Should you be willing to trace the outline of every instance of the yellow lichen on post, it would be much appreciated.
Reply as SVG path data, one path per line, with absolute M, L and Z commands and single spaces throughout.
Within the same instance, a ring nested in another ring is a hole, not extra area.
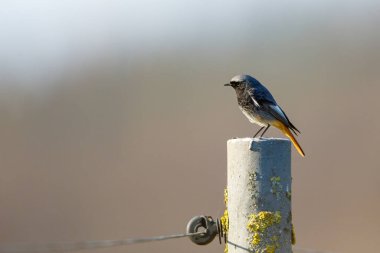
M 270 179 L 271 183 L 271 190 L 272 194 L 276 195 L 276 198 L 279 199 L 280 197 L 280 195 L 282 191 L 281 178 L 279 176 L 275 176 Z
M 228 200 L 228 192 L 227 188 L 225 189 L 224 190 L 224 202 L 227 208 Z
M 276 212 L 262 211 L 257 214 L 253 214 L 249 215 L 249 220 L 247 225 L 247 229 L 251 232 L 263 232 L 269 227 L 275 224 L 279 224 L 281 221 L 281 212 Z
M 220 219 L 222 226 L 223 231 L 226 235 L 228 231 L 229 222 L 228 215 L 228 213 L 227 208 L 224 212 L 223 216 Z
M 275 245 L 268 245 L 266 248 L 265 253 L 275 253 L 276 249 Z
M 296 243 L 296 239 L 294 226 L 292 223 L 291 228 L 292 226 L 291 237 L 291 241 L 292 245 L 295 245 Z
M 229 226 L 229 220 L 227 207 L 228 201 L 228 192 L 226 188 L 224 191 L 224 202 L 226 206 L 226 208 L 222 217 L 220 217 L 220 221 L 222 225 L 222 229 L 225 236 L 227 235 Z M 226 244 L 224 249 L 224 253 L 228 253 L 228 245 Z
M 252 242 L 250 242 L 254 245 L 258 245 L 260 243 L 261 239 L 259 233 L 255 232 L 253 236 Z
M 278 236 L 272 236 L 271 241 L 270 239 L 271 243 L 266 246 L 266 251 L 264 252 L 269 253 L 275 253 L 276 249 L 280 248 L 280 246 L 278 241 L 278 239 L 279 241 Z
M 226 208 L 223 215 L 220 219 L 222 226 L 222 227 L 224 234 L 227 234 L 228 232 L 229 222 L 227 206 L 228 202 L 228 192 L 226 188 L 224 191 L 224 202 L 226 206 Z
M 274 253 L 277 248 L 279 248 L 278 240 L 278 236 L 275 235 L 268 239 L 269 233 L 266 232 L 272 226 L 280 223 L 282 218 L 281 213 L 277 212 L 261 211 L 260 213 L 254 214 L 249 215 L 248 220 L 247 228 L 249 232 L 253 233 L 252 237 L 249 239 L 251 245 L 253 249 L 262 248 L 264 252 L 272 252 Z

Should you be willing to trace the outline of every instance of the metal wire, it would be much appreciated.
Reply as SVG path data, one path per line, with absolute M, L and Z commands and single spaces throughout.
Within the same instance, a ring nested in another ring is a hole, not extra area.
M 59 242 L 39 244 L 22 244 L 0 245 L 0 253 L 40 253 L 47 253 L 62 252 L 104 248 L 120 246 L 141 243 L 166 240 L 180 238 L 197 235 L 204 234 L 206 231 L 199 231 L 201 232 L 177 234 L 164 236 L 147 237 L 131 239 L 117 240 L 95 240 L 89 241 L 67 242 Z

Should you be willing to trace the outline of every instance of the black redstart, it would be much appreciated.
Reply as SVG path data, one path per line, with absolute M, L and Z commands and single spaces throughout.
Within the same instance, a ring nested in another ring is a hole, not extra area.
M 290 121 L 284 112 L 277 103 L 269 91 L 256 79 L 248 75 L 237 75 L 231 79 L 230 83 L 224 85 L 226 86 L 230 86 L 234 88 L 236 92 L 239 107 L 243 113 L 249 120 L 252 123 L 258 124 L 261 128 L 259 130 L 253 137 L 255 137 L 265 128 L 260 137 L 262 137 L 271 125 L 275 126 L 277 128 L 292 141 L 293 144 L 301 156 L 305 156 L 304 152 L 292 133 L 293 132 L 296 136 L 299 131 Z

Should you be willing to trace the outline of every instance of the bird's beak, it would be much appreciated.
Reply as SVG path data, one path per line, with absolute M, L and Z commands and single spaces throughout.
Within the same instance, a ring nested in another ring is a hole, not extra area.
M 231 84 L 229 83 L 225 84 L 223 85 L 225 86 L 231 86 Z

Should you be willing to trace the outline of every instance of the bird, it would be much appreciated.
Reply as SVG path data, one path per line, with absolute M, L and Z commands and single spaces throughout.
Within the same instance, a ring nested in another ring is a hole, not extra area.
M 271 125 L 277 128 L 286 136 L 290 139 L 298 152 L 303 157 L 305 157 L 305 153 L 294 136 L 295 135 L 297 136 L 300 132 L 291 122 L 285 113 L 277 103 L 272 95 L 267 88 L 256 79 L 250 75 L 242 74 L 233 77 L 230 82 L 223 86 L 231 86 L 235 90 L 239 107 L 243 114 L 247 117 L 250 122 L 258 125 L 261 127 L 252 138 L 254 138 L 264 129 L 260 137 L 262 138 Z

